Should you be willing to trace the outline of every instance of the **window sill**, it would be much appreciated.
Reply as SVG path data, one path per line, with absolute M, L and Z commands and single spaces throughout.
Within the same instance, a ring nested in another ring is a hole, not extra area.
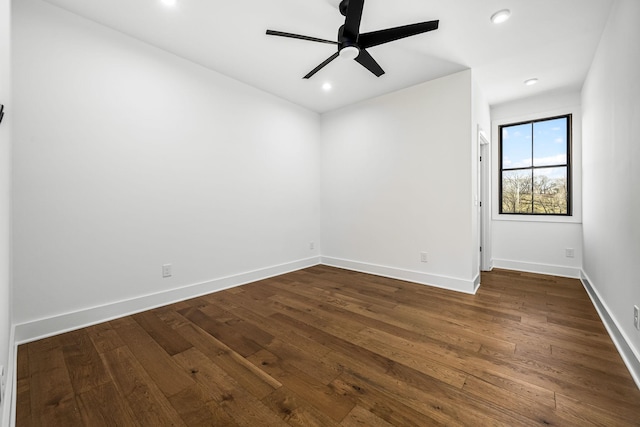
M 496 214 L 495 214 L 491 217 L 493 221 L 503 221 L 526 222 L 556 223 L 583 224 L 580 215 L 566 216 L 547 216 L 525 215 Z

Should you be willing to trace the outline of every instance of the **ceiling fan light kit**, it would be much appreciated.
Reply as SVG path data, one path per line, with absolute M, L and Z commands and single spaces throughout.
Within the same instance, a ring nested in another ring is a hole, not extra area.
M 342 48 L 339 52 L 340 57 L 344 59 L 355 59 L 359 56 L 360 52 L 360 50 L 355 46 L 349 46 Z
M 340 12 L 345 18 L 345 23 L 338 29 L 338 41 L 334 41 L 301 35 L 272 30 L 267 30 L 265 34 L 329 44 L 337 45 L 337 52 L 332 55 L 302 78 L 308 79 L 338 57 L 355 60 L 372 73 L 378 77 L 384 74 L 384 71 L 366 49 L 393 41 L 438 29 L 439 21 L 437 20 L 390 28 L 361 34 L 360 26 L 364 5 L 364 0 L 342 0 L 339 5 Z

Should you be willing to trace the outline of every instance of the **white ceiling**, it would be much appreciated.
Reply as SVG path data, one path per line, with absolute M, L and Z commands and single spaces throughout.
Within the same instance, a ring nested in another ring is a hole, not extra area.
M 366 0 L 362 19 L 361 32 L 437 19 L 441 21 L 439 30 L 368 49 L 387 74 L 377 78 L 353 60 L 337 59 L 310 79 L 302 80 L 303 76 L 335 52 L 336 46 L 265 35 L 266 28 L 337 41 L 337 28 L 345 22 L 338 10 L 338 0 L 178 0 L 177 6 L 169 9 L 158 0 L 45 0 L 51 3 L 258 88 L 318 112 L 323 112 L 470 68 L 491 105 L 550 91 L 581 88 L 611 9 L 611 0 Z M 512 10 L 512 19 L 500 25 L 493 25 L 488 18 L 503 7 Z M 524 86 L 523 81 L 533 77 L 540 79 L 536 86 Z M 320 86 L 329 81 L 334 88 L 325 93 Z

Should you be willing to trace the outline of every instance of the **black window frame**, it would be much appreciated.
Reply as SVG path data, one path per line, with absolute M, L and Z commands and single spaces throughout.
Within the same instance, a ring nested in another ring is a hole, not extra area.
M 569 217 L 573 216 L 572 153 L 572 113 L 561 115 L 499 125 L 498 127 L 499 147 L 499 214 L 504 215 L 533 216 L 540 216 L 544 217 L 555 216 Z M 532 210 L 530 213 L 526 212 L 503 212 L 503 173 L 506 171 L 531 170 L 533 181 L 533 174 L 535 170 L 540 169 L 554 168 L 555 167 L 567 167 L 567 213 L 554 213 L 534 212 L 534 195 L 532 192 Z M 559 119 L 567 119 L 566 152 L 566 164 L 561 164 L 538 166 L 533 166 L 533 146 L 534 142 L 533 133 L 533 125 L 536 123 L 554 120 Z M 503 128 L 522 125 L 531 124 L 532 130 L 532 136 L 531 140 L 532 150 L 532 162 L 531 167 L 503 168 Z

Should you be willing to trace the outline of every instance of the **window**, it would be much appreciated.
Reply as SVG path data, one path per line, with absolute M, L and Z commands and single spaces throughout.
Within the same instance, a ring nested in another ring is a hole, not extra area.
M 571 115 L 555 117 L 499 126 L 500 201 L 499 210 L 501 214 L 550 215 L 571 216 Z

